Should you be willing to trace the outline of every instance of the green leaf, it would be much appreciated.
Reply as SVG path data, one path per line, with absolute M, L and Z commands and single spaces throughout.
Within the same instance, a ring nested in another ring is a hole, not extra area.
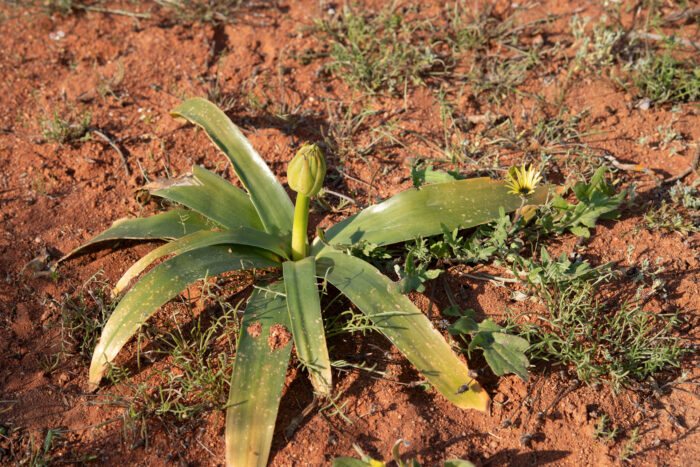
M 415 188 L 419 188 L 425 184 L 443 183 L 463 179 L 458 172 L 451 172 L 453 171 L 446 172 L 440 169 L 436 170 L 434 169 L 432 164 L 418 163 L 411 166 L 411 177 Z
M 357 258 L 336 252 L 332 250 L 328 250 L 316 258 L 319 277 L 324 277 L 344 294 L 364 313 L 370 318 L 373 322 L 443 396 L 459 407 L 486 410 L 489 398 L 486 392 L 470 377 L 468 368 L 453 352 L 441 334 L 435 329 L 427 318 L 408 298 L 397 291 L 395 284 L 370 264 Z M 460 387 L 470 382 L 468 390 L 458 394 Z
M 144 187 L 153 195 L 169 199 L 188 207 L 227 228 L 247 227 L 259 230 L 263 229 L 262 223 L 249 197 L 246 193 L 219 176 L 201 167 L 194 166 L 191 174 L 171 180 L 152 182 Z
M 468 461 L 463 460 L 459 459 L 449 459 L 451 460 L 446 460 L 444 464 L 444 467 L 474 467 L 474 464 Z
M 159 307 L 178 294 L 189 285 L 199 280 L 229 271 L 245 269 L 274 267 L 277 263 L 264 256 L 257 248 L 251 247 L 223 246 L 210 246 L 178 255 L 156 266 L 134 285 L 121 301 L 108 320 L 93 354 L 89 375 L 89 384 L 93 389 L 97 387 L 108 363 L 112 361 L 119 351 L 131 337 Z
M 234 169 L 244 186 L 248 191 L 264 227 L 268 233 L 278 236 L 285 236 L 291 233 L 293 218 L 293 205 L 284 189 L 264 161 L 253 148 L 249 142 L 242 133 L 221 110 L 212 103 L 202 98 L 195 98 L 186 101 L 171 112 L 173 116 L 186 119 L 202 127 L 211 139 L 224 153 L 231 161 Z
M 329 244 L 349 245 L 364 241 L 381 246 L 414 239 L 423 236 L 437 235 L 455 228 L 468 228 L 491 221 L 499 217 L 499 209 L 503 208 L 507 211 L 513 211 L 522 204 L 519 196 L 508 194 L 508 189 L 504 183 L 485 178 L 478 178 L 424 186 L 419 189 L 413 189 L 402 192 L 353 216 L 348 218 L 325 231 L 325 239 Z M 530 199 L 531 204 L 543 203 L 547 195 L 547 187 L 540 187 Z M 313 255 L 329 249 L 317 237 L 312 248 Z
M 528 381 L 529 377 L 528 370 L 529 362 L 524 352 L 528 349 L 529 344 L 525 339 L 504 333 L 498 332 L 489 333 L 489 338 L 484 340 L 481 344 L 484 352 L 484 356 L 492 371 L 498 376 L 510 373 L 514 373 L 520 377 L 523 381 Z
M 465 334 L 469 334 L 477 330 L 478 328 L 476 321 L 472 317 L 466 316 L 462 316 L 456 321 L 448 327 L 448 332 L 453 335 Z
M 341 457 L 333 460 L 332 467 L 371 467 L 371 464 L 362 460 L 348 457 Z
M 528 370 L 529 362 L 524 352 L 529 348 L 529 343 L 525 339 L 502 332 L 503 328 L 490 319 L 486 319 L 480 323 L 476 323 L 472 316 L 462 316 L 448 328 L 451 335 L 473 335 L 468 348 L 468 353 L 477 348 L 482 348 L 484 356 L 490 368 L 498 376 L 510 373 L 515 373 L 525 381 L 529 379 Z
M 269 455 L 277 414 L 290 357 L 291 347 L 291 339 L 289 319 L 284 292 L 284 282 L 280 281 L 263 288 L 257 288 L 251 296 L 244 315 L 231 382 L 226 419 L 226 455 L 227 465 L 240 466 L 266 466 Z
M 420 293 L 425 291 L 424 281 L 431 280 L 437 278 L 442 272 L 442 270 L 436 269 L 427 269 L 427 265 L 423 264 L 420 264 L 417 269 L 415 266 L 411 268 L 407 267 L 404 271 L 399 271 L 401 278 L 400 282 L 397 285 L 399 291 L 404 294 L 407 294 L 414 290 Z
M 219 231 L 200 231 L 161 246 L 141 258 L 129 268 L 116 285 L 113 291 L 113 296 L 121 293 L 128 285 L 130 281 L 156 260 L 165 256 L 173 254 L 177 255 L 185 252 L 208 246 L 225 244 L 255 246 L 268 251 L 283 258 L 288 258 L 284 242 L 264 232 L 244 227 L 240 227 L 236 229 Z M 267 255 L 270 260 L 281 262 L 274 255 Z
M 314 257 L 308 257 L 298 261 L 288 261 L 283 263 L 283 272 L 287 297 L 287 303 L 297 354 L 301 362 L 308 368 L 314 388 L 317 392 L 326 396 L 330 396 L 332 388 L 332 382 L 331 367 L 326 342 L 316 279 L 316 267 Z
M 88 246 L 103 242 L 123 239 L 134 240 L 173 240 L 198 231 L 209 228 L 206 219 L 194 212 L 183 209 L 173 209 L 173 210 L 143 218 L 123 218 L 114 222 L 111 227 L 101 233 L 88 242 L 76 248 L 61 258 L 59 262 L 63 261 L 73 256 Z

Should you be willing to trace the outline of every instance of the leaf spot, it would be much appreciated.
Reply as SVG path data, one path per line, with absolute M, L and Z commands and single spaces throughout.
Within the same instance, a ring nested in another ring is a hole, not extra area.
M 270 333 L 268 337 L 268 344 L 271 350 L 276 350 L 280 348 L 284 347 L 292 340 L 292 336 L 288 329 L 284 325 L 280 324 L 274 324 L 270 329 Z
M 249 335 L 253 338 L 255 338 L 259 337 L 262 331 L 262 326 L 260 322 L 254 322 L 247 327 L 247 331 Z

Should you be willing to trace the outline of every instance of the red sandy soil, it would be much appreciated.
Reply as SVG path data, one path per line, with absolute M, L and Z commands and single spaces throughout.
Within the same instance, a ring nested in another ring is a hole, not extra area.
M 223 463 L 224 411 L 211 409 L 185 421 L 150 414 L 129 425 L 123 405 L 109 403 L 109 395 L 129 392 L 104 383 L 95 396 L 87 392 L 87 358 L 79 355 L 64 359 L 50 372 L 41 364 L 56 353 L 62 335 L 57 327 L 65 297 L 75 297 L 89 277 L 102 270 L 101 280 L 113 285 L 130 264 L 153 245 L 90 252 L 60 266 L 57 279 L 36 273 L 42 263 L 27 263 L 46 252 L 53 260 L 88 240 L 119 218 L 153 212 L 155 203 L 140 207 L 134 191 L 148 179 L 183 174 L 196 163 L 234 179 L 223 157 L 200 130 L 173 120 L 167 113 L 185 98 L 204 95 L 218 73 L 223 91 L 235 99 L 228 112 L 284 184 L 286 163 L 303 141 L 318 141 L 328 129 L 329 112 L 358 94 L 342 82 L 317 73 L 323 60 L 302 64 L 293 55 L 322 45 L 308 30 L 314 17 L 329 14 L 329 4 L 304 0 L 240 11 L 234 23 L 219 26 L 175 21 L 171 12 L 147 2 L 107 2 L 106 7 L 153 12 L 150 19 L 80 11 L 64 16 L 4 3 L 0 24 L 0 429 L 0 464 L 18 464 L 43 443 L 48 429 L 64 430 L 49 454 L 53 463 L 81 464 L 89 455 L 105 465 L 219 465 Z M 457 456 L 481 465 L 616 465 L 632 430 L 640 428 L 632 465 L 696 465 L 700 462 L 699 411 L 697 386 L 686 385 L 655 393 L 645 384 L 616 393 L 607 385 L 580 386 L 555 402 L 556 395 L 573 383 L 574 370 L 537 364 L 528 384 L 514 376 L 481 378 L 494 403 L 489 413 L 457 410 L 435 392 L 407 385 L 421 376 L 380 336 L 349 336 L 336 340 L 334 358 L 346 358 L 359 351 L 399 383 L 368 378 L 364 373 L 336 373 L 336 390 L 349 422 L 329 410 L 312 412 L 289 438 L 284 431 L 312 399 L 308 380 L 290 365 L 270 458 L 270 465 L 329 465 L 335 456 L 354 455 L 353 442 L 375 457 L 388 460 L 392 445 L 400 438 L 410 442 L 401 452 L 429 466 Z M 691 145 L 674 155 L 658 145 L 640 146 L 636 140 L 669 122 L 691 142 L 700 140 L 697 104 L 639 109 L 634 95 L 593 76 L 577 81 L 565 98 L 572 114 L 588 108 L 588 122 L 603 135 L 595 144 L 625 163 L 645 166 L 650 172 L 620 172 L 623 186 L 636 182 L 637 204 L 626 204 L 620 220 L 601 222 L 585 245 L 583 257 L 596 265 L 613 260 L 620 268 L 659 259 L 667 295 L 650 299 L 643 307 L 646 312 L 680 310 L 685 324 L 677 332 L 691 345 L 697 345 L 699 236 L 648 230 L 643 221 L 644 205 L 659 197 L 658 181 L 686 170 L 694 153 Z M 329 167 L 340 165 L 353 178 L 342 178 L 332 188 L 368 203 L 410 187 L 410 158 L 430 156 L 430 148 L 408 138 L 410 151 L 395 144 L 363 156 L 328 154 Z M 372 139 L 369 129 L 401 111 L 404 128 L 441 138 L 439 110 L 430 87 L 412 86 L 405 96 L 376 98 L 366 104 L 379 112 L 364 123 L 356 139 L 359 147 Z M 500 322 L 506 307 L 522 312 L 531 304 L 511 301 L 509 289 L 463 278 L 458 267 L 445 273 L 462 306 Z M 92 124 L 122 150 L 129 174 L 116 150 L 100 138 L 61 144 L 44 140 L 38 119 L 51 117 L 56 108 L 62 115 L 89 110 Z M 527 12 L 530 19 L 582 7 L 589 16 L 601 15 L 599 3 L 545 0 Z M 442 288 L 429 283 L 426 295 L 412 294 L 415 303 L 437 323 L 448 303 Z M 605 413 L 621 434 L 608 445 L 593 438 L 594 424 Z M 521 88 L 553 98 L 556 88 L 543 76 L 531 75 Z M 551 43 L 567 34 L 568 17 L 551 24 L 544 38 Z M 667 379 L 686 371 L 693 382 L 700 373 L 693 353 Z M 573 251 L 577 238 L 568 236 L 550 241 L 553 252 Z M 317 211 L 313 220 L 325 227 L 349 214 Z M 533 106 L 533 100 L 523 95 L 509 104 L 515 115 Z M 117 362 L 133 366 L 136 345 L 131 343 Z M 506 167 L 523 159 L 517 151 L 499 159 Z M 268 107 L 246 106 L 246 94 L 253 93 Z M 567 70 L 554 63 L 549 78 L 562 79 Z M 563 175 L 577 177 L 577 165 L 556 167 Z M 483 113 L 465 98 L 462 113 Z M 428 16 L 439 10 L 439 1 L 423 9 Z M 156 324 L 168 319 L 167 310 L 156 316 Z M 554 401 L 553 406 L 540 421 L 536 416 Z M 111 92 L 99 93 L 112 80 Z M 636 286 L 614 284 L 632 292 Z M 507 417 L 514 425 L 503 429 Z

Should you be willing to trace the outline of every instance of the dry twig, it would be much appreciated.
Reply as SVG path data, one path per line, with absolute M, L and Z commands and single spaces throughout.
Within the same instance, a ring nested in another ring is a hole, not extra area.
M 125 155 L 117 145 L 106 135 L 98 129 L 94 128 L 91 128 L 88 130 L 105 141 L 113 148 L 115 149 L 121 158 L 122 164 L 126 173 L 127 177 L 131 177 L 131 172 L 127 164 Z

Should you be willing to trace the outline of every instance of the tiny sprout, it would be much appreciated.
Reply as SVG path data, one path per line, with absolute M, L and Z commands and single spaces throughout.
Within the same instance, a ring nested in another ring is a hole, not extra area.
M 506 179 L 506 186 L 511 189 L 508 193 L 516 194 L 522 197 L 527 197 L 534 193 L 534 191 L 537 185 L 542 178 L 537 170 L 532 166 L 525 168 L 525 166 L 514 166 L 509 169 Z

